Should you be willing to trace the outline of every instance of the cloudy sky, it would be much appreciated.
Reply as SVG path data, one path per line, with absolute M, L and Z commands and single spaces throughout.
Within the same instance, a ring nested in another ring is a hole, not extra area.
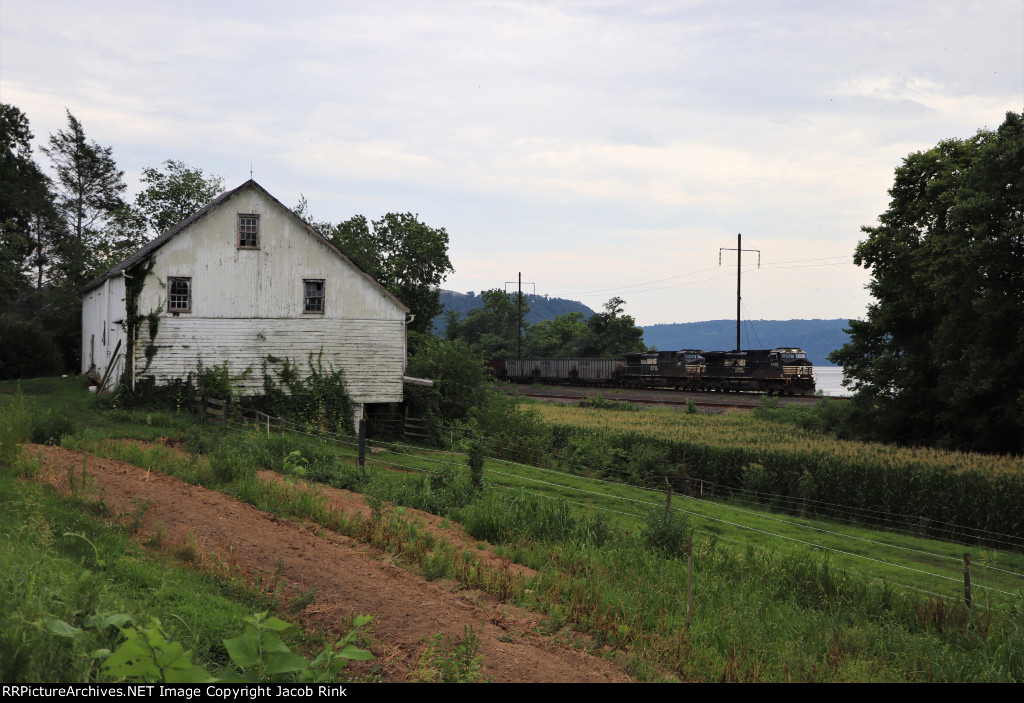
M 862 225 L 872 225 L 886 206 L 894 169 L 907 154 L 1000 125 L 1006 112 L 1024 110 L 1024 0 L 619 2 L 339 2 L 146 2 L 2 0 L 0 4 L 0 99 L 27 114 L 38 145 L 66 123 L 65 109 L 81 120 L 89 138 L 110 147 L 133 193 L 142 169 L 173 158 L 224 177 L 229 188 L 253 177 L 287 205 L 305 195 L 316 219 L 333 221 L 405 210 L 448 232 L 454 273 L 444 287 L 462 292 L 504 286 L 521 272 L 530 290 L 580 300 L 596 309 L 617 294 L 640 324 L 731 318 L 735 312 L 735 252 L 725 252 L 742 232 L 743 247 L 761 252 L 743 255 L 744 317 L 771 319 L 861 317 L 868 303 L 866 272 L 851 263 Z

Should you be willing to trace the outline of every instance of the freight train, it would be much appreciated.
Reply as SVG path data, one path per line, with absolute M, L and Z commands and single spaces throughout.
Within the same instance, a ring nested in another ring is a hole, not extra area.
M 815 393 L 813 366 L 802 349 L 790 347 L 781 347 L 772 349 L 735 351 L 704 351 L 693 349 L 674 351 L 628 353 L 621 359 L 503 359 L 489 364 L 497 378 L 519 383 L 589 384 L 641 388 L 663 387 L 694 391 L 745 391 L 766 394 L 806 395 Z

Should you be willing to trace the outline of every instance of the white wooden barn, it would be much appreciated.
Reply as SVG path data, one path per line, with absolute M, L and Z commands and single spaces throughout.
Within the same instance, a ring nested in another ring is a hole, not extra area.
M 82 318 L 82 372 L 105 372 L 120 343 L 110 378 L 120 379 L 126 355 L 134 355 L 137 377 L 153 376 L 158 384 L 185 377 L 201 363 L 205 369 L 226 362 L 235 378 L 249 368 L 253 371 L 235 384 L 243 393 L 259 394 L 263 388 L 263 366 L 268 357 L 287 358 L 306 376 L 309 356 L 321 356 L 324 367 L 343 368 L 349 393 L 355 403 L 401 402 L 406 359 L 406 323 L 409 309 L 257 183 L 251 180 L 225 193 L 84 287 Z M 135 340 L 126 339 L 126 282 L 144 275 L 137 307 L 139 315 L 152 315 L 157 322 L 157 334 L 151 342 L 148 319 L 144 319 Z M 151 359 L 144 358 L 148 346 L 156 347 Z

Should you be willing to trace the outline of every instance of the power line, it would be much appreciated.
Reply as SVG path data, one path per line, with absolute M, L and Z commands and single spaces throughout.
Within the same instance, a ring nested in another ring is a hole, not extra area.
M 692 276 L 719 268 L 715 266 L 663 278 L 636 283 L 626 284 L 576 293 L 567 293 L 549 294 L 555 297 L 567 298 L 571 296 L 594 296 L 611 292 L 620 292 L 624 294 L 651 292 L 681 287 L 718 280 L 724 278 L 731 278 L 731 274 L 691 281 L 665 286 L 646 288 L 663 282 Z M 761 268 L 811 268 L 852 265 L 852 255 L 839 255 L 825 257 L 806 259 L 771 261 L 762 263 Z M 757 266 L 744 267 L 742 272 L 752 272 L 759 270 Z M 843 259 L 843 261 L 832 261 L 835 259 Z M 635 288 L 640 288 L 640 290 L 629 290 Z

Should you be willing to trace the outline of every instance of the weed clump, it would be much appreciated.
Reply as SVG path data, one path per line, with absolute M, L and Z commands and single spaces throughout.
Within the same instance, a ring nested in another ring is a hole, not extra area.
M 30 419 L 29 438 L 31 442 L 38 444 L 59 444 L 64 436 L 76 434 L 77 428 L 76 423 L 61 412 L 54 409 L 49 409 L 33 414 Z
M 423 683 L 476 683 L 485 681 L 481 672 L 483 656 L 479 655 L 480 639 L 471 626 L 464 626 L 462 639 L 454 642 L 450 636 L 445 635 L 443 639 L 440 633 L 433 636 L 430 642 L 421 655 L 414 680 Z
M 677 510 L 667 509 L 651 509 L 648 513 L 646 525 L 642 532 L 642 538 L 646 546 L 652 551 L 670 557 L 680 557 L 686 555 L 687 541 L 689 535 L 687 515 Z

